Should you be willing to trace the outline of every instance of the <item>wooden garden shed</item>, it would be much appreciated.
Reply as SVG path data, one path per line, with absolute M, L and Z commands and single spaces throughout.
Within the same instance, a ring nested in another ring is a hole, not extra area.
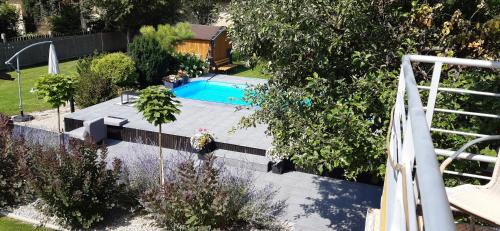
M 193 32 L 193 37 L 176 46 L 176 50 L 181 53 L 187 53 L 199 55 L 203 60 L 209 60 L 211 69 L 215 71 L 227 71 L 237 65 L 232 64 L 231 55 L 231 45 L 227 35 L 227 31 L 225 27 L 221 26 L 209 26 L 205 25 L 191 24 L 191 28 Z

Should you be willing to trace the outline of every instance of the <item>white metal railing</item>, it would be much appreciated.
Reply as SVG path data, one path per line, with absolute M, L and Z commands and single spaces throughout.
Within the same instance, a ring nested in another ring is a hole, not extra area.
M 471 94 L 489 97 L 500 97 L 500 93 L 484 92 L 467 89 L 439 88 L 441 69 L 443 64 L 488 68 L 500 68 L 500 62 L 467 59 L 414 55 L 403 56 L 397 92 L 396 102 L 392 114 L 390 132 L 388 138 L 388 159 L 384 189 L 381 205 L 382 209 L 382 228 L 386 230 L 419 230 L 423 228 L 427 230 L 456 230 L 447 197 L 442 177 L 440 172 L 436 155 L 451 156 L 455 151 L 435 148 L 431 138 L 431 132 L 439 132 L 451 134 L 478 137 L 485 137 L 489 134 L 483 134 L 437 128 L 432 127 L 432 120 L 434 112 L 459 114 L 464 115 L 485 117 L 499 120 L 500 115 L 489 113 L 470 112 L 461 110 L 452 110 L 435 107 L 437 92 L 442 91 L 460 94 Z M 418 86 L 413 73 L 412 62 L 421 63 L 433 63 L 434 67 L 430 86 Z M 457 158 L 494 163 L 497 157 L 493 157 L 470 153 L 462 153 Z M 419 90 L 429 90 L 426 107 L 422 106 Z M 489 178 L 472 174 L 447 171 L 446 173 L 478 178 L 483 179 Z M 417 214 L 417 207 L 421 207 L 421 214 Z

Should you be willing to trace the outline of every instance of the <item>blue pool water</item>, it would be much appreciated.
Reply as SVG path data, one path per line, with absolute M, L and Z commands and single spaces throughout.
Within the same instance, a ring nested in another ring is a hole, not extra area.
M 249 104 L 243 100 L 246 85 L 240 85 L 220 82 L 212 81 L 195 81 L 174 89 L 173 93 L 178 97 L 199 100 L 213 102 L 245 106 Z

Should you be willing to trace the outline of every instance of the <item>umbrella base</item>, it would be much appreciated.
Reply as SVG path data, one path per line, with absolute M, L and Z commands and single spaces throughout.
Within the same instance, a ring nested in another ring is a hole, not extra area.
M 19 115 L 15 116 L 11 119 L 15 122 L 25 122 L 33 120 L 35 118 L 31 115 Z

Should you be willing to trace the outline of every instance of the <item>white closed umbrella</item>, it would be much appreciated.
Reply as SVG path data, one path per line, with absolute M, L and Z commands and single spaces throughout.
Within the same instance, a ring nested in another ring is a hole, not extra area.
M 51 43 L 49 48 L 49 52 L 48 69 L 48 73 L 51 74 L 60 74 L 59 65 L 55 48 L 53 44 Z

